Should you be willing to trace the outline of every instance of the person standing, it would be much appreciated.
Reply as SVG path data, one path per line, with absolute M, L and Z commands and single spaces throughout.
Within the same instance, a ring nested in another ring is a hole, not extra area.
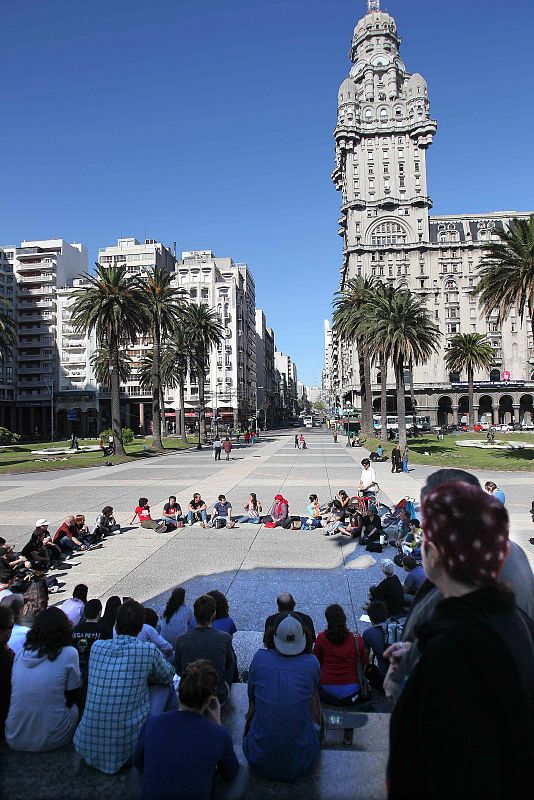
M 231 440 L 229 436 L 226 436 L 226 437 L 222 445 L 222 447 L 224 451 L 226 456 L 226 460 L 229 461 L 230 457 L 230 454 L 232 450 L 232 444 Z
M 299 448 L 299 439 L 298 434 L 295 434 L 294 441 L 294 448 L 300 449 Z
M 407 445 L 406 445 L 403 452 L 402 457 L 402 472 L 408 474 L 409 470 L 408 462 L 409 460 L 409 449 Z
M 251 444 L 254 445 L 256 437 L 256 433 L 254 429 L 250 434 Z
M 337 430 L 335 427 L 333 430 L 333 439 L 334 443 L 337 443 L 337 439 L 338 435 Z
M 249 445 L 251 441 L 251 436 L 249 431 L 247 430 L 244 435 L 244 438 L 247 445 Z
M 397 443 L 392 449 L 391 458 L 391 473 L 399 473 L 402 469 L 402 457 L 400 449 Z
M 219 435 L 216 435 L 215 439 L 214 439 L 212 447 L 214 454 L 214 459 L 220 461 L 221 457 L 222 443 Z

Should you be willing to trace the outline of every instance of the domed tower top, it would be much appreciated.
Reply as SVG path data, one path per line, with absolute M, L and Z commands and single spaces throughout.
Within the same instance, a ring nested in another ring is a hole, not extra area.
M 353 62 L 363 57 L 365 49 L 378 37 L 380 41 L 389 40 L 397 52 L 401 41 L 398 35 L 395 20 L 387 13 L 380 10 L 380 0 L 368 0 L 368 12 L 358 23 L 354 31 L 350 56 Z

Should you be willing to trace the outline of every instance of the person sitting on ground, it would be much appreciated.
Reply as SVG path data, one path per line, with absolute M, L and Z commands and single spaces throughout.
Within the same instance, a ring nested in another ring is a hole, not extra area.
M 322 527 L 322 514 L 320 505 L 317 494 L 311 494 L 309 497 L 309 503 L 307 507 L 307 517 L 302 517 L 301 520 L 302 525 L 312 529 L 315 528 Z
M 486 492 L 496 498 L 500 502 L 504 505 L 506 500 L 505 493 L 492 481 L 487 481 L 484 487 Z
M 107 536 L 120 532 L 121 528 L 113 516 L 113 507 L 108 505 L 104 507 L 97 517 L 92 531 L 93 535 L 97 541 Z
M 101 618 L 102 612 L 102 605 L 99 599 L 93 599 L 86 602 L 84 609 L 84 621 L 77 624 L 73 629 L 72 635 L 73 639 L 73 643 L 78 653 L 79 659 L 80 672 L 82 677 L 82 702 L 80 707 L 83 711 L 87 690 L 89 658 L 92 646 L 98 640 L 111 638 L 108 628 L 103 622 Z
M 404 594 L 402 585 L 398 577 L 395 573 L 395 567 L 394 562 L 389 559 L 383 559 L 380 566 L 385 576 L 383 580 L 376 586 L 370 586 L 369 593 L 370 600 L 378 600 L 382 601 L 386 604 L 389 616 L 402 615 L 404 604 Z
M 141 631 L 138 636 L 139 641 L 147 641 L 153 643 L 164 656 L 169 661 L 173 662 L 174 653 L 174 649 L 170 643 L 163 637 L 159 634 L 157 630 L 159 622 L 159 618 L 157 613 L 153 608 L 144 607 L 144 623 Z
M 321 742 L 324 737 L 324 721 L 321 714 L 318 690 L 320 679 L 320 667 L 316 657 L 310 653 L 311 639 L 309 632 L 292 613 L 280 615 L 274 628 L 270 628 L 267 634 L 267 649 L 259 649 L 252 659 L 248 679 L 249 707 L 243 742 L 243 750 L 250 766 L 264 778 L 277 781 L 296 781 L 311 771 L 319 755 Z
M 9 648 L 8 643 L 14 624 L 14 616 L 12 608 L 0 604 L 0 740 L 4 738 L 5 723 L 9 709 L 11 694 L 11 684 L 12 668 L 15 655 L 13 651 Z
M 76 704 L 77 692 L 81 684 L 78 654 L 72 642 L 72 627 L 66 616 L 59 608 L 51 607 L 40 612 L 27 635 L 23 650 L 17 655 L 13 665 L 11 702 L 5 726 L 6 741 L 11 749 L 29 752 L 46 752 L 66 745 L 71 742 L 79 717 L 79 710 Z
M 230 458 L 230 454 L 232 450 L 232 443 L 229 436 L 226 436 L 226 437 L 222 444 L 222 447 L 225 453 L 227 462 Z
M 385 451 L 382 445 L 380 443 L 375 452 L 377 456 L 380 460 L 383 459 L 384 455 L 385 455 Z
M 346 616 L 342 607 L 336 603 L 327 607 L 325 611 L 327 629 L 319 633 L 313 648 L 313 652 L 321 665 L 319 691 L 322 701 L 342 705 L 354 703 L 360 691 L 360 687 L 358 671 L 358 659 L 362 673 L 366 662 L 365 651 L 360 637 L 351 633 L 347 626 Z
M 251 492 L 247 501 L 244 507 L 245 514 L 237 518 L 236 521 L 242 523 L 248 523 L 259 524 L 261 521 L 262 505 L 257 499 L 256 493 Z
M 412 555 L 416 559 L 421 559 L 421 548 L 423 540 L 423 531 L 421 528 L 420 521 L 416 518 L 412 518 L 409 523 L 409 530 L 405 537 L 399 543 L 399 547 L 404 555 Z
M 175 666 L 177 674 L 181 676 L 188 664 L 200 658 L 211 661 L 217 672 L 219 679 L 217 693 L 221 706 L 227 701 L 235 670 L 235 659 L 232 647 L 232 639 L 228 633 L 212 628 L 212 624 L 216 614 L 216 604 L 214 598 L 208 595 L 202 595 L 195 601 L 194 612 L 196 628 L 179 636 L 176 641 L 175 652 Z
M 174 652 L 177 639 L 180 635 L 195 628 L 195 623 L 192 610 L 189 606 L 185 604 L 185 591 L 183 587 L 179 586 L 172 591 L 159 622 L 157 629 L 161 635 L 172 647 Z
M 330 511 L 323 520 L 323 526 L 325 529 L 323 536 L 336 535 L 343 526 L 343 520 L 345 513 L 341 503 L 337 498 L 332 503 L 332 507 Z
M 31 563 L 20 553 L 15 552 L 13 546 L 10 545 L 3 540 L 3 544 L 0 544 L 0 559 L 3 569 L 7 569 L 14 575 L 15 573 L 22 574 L 27 570 L 31 570 Z
M 364 458 L 361 462 L 362 470 L 359 483 L 359 489 L 362 496 L 367 497 L 376 495 L 378 488 L 375 471 L 368 458 Z
M 402 508 L 399 512 L 399 521 L 397 525 L 397 535 L 394 542 L 389 542 L 401 550 L 402 543 L 409 532 L 410 515 Z
M 112 638 L 117 614 L 118 610 L 122 604 L 122 602 L 119 596 L 111 596 L 106 602 L 102 619 L 102 623 L 109 635 L 108 638 Z
M 288 522 L 289 509 L 288 502 L 280 493 L 274 496 L 274 501 L 269 512 L 269 514 L 262 518 L 262 522 L 267 524 L 270 527 L 284 527 Z
M 295 611 L 296 606 L 296 602 L 292 595 L 287 592 L 280 593 L 276 600 L 278 611 L 267 618 L 265 622 L 263 641 L 265 645 L 269 629 L 274 629 L 278 618 L 280 614 L 284 614 L 291 613 L 301 621 L 302 625 L 309 631 L 312 644 L 316 639 L 316 635 L 313 620 L 308 614 L 299 611 Z
M 145 497 L 141 497 L 136 508 L 130 524 L 134 522 L 135 518 L 138 517 L 140 524 L 142 528 L 154 530 L 157 532 L 166 532 L 167 526 L 163 520 L 154 520 L 151 518 L 150 507 L 148 503 L 148 499 Z
M 234 751 L 231 736 L 221 724 L 220 705 L 216 694 L 218 675 L 212 664 L 206 660 L 195 660 L 185 668 L 179 684 L 180 709 L 150 718 L 142 726 L 133 760 L 134 766 L 141 772 L 141 800 L 189 800 L 194 797 L 200 800 L 229 797 L 233 800 L 241 800 L 245 797 L 248 777 L 246 767 L 240 766 Z
M 509 538 L 508 515 L 503 505 L 477 487 L 458 481 L 440 485 L 425 495 L 422 506 L 424 536 L 423 565 L 430 580 L 444 596 L 420 634 L 418 663 L 406 682 L 391 716 L 388 778 L 390 797 L 418 797 L 433 800 L 444 797 L 529 798 L 534 778 L 534 763 L 524 755 L 534 746 L 534 622 L 518 610 L 513 595 L 498 580 L 507 555 Z M 396 662 L 407 646 L 406 641 L 387 648 Z M 408 763 L 418 764 L 416 787 L 407 767 Z M 454 703 L 450 700 L 454 686 Z M 442 784 L 446 775 L 446 792 Z
M 29 629 L 32 627 L 38 615 L 48 607 L 48 590 L 45 579 L 41 578 L 36 580 L 32 580 L 20 601 L 13 608 L 15 619 L 15 623 L 8 644 L 9 648 L 17 655 L 23 649 Z
M 216 606 L 216 614 L 214 619 L 212 622 L 212 628 L 226 632 L 231 636 L 238 630 L 233 619 L 229 614 L 229 607 L 227 598 L 220 590 L 212 590 L 206 593 L 214 599 Z
M 359 543 L 362 545 L 367 545 L 372 542 L 379 542 L 383 532 L 382 528 L 381 519 L 378 513 L 378 509 L 376 505 L 372 504 L 369 507 L 367 514 L 363 515 L 362 522 L 361 533 Z
M 22 549 L 21 554 L 30 562 L 32 569 L 36 569 L 45 571 L 55 566 L 57 567 L 61 566 L 61 549 L 52 544 L 48 532 L 46 520 L 38 520 L 36 526 L 28 542 Z M 49 542 L 45 545 L 45 538 Z
M 107 774 L 114 774 L 133 757 L 141 726 L 150 714 L 157 714 L 177 708 L 178 704 L 172 681 L 175 669 L 162 655 L 154 644 L 137 639 L 142 629 L 144 621 L 144 606 L 133 600 L 128 600 L 118 608 L 115 626 L 117 638 L 97 641 L 92 645 L 86 703 L 82 718 L 74 736 L 75 749 L 89 765 Z
M 403 585 L 405 604 L 409 605 L 412 603 L 417 592 L 422 585 L 427 579 L 426 574 L 422 565 L 418 565 L 416 559 L 410 555 L 405 555 L 402 560 L 404 570 L 408 573 Z
M 71 598 L 63 602 L 60 608 L 66 615 L 74 628 L 81 620 L 84 612 L 84 607 L 87 602 L 88 586 L 84 584 L 77 584 L 74 589 Z
M 341 518 L 344 522 L 349 514 L 350 497 L 345 490 L 342 489 L 338 491 L 335 499 L 337 499 L 341 505 L 342 511 L 343 512 Z
M 175 528 L 179 526 L 183 526 L 182 513 L 181 507 L 177 501 L 177 496 L 171 495 L 163 507 L 163 519 L 166 524 Z
M 366 674 L 372 687 L 379 690 L 383 690 L 383 683 L 389 667 L 389 660 L 383 656 L 386 648 L 385 641 L 385 634 L 383 625 L 389 617 L 387 606 L 381 601 L 372 601 L 369 605 L 367 612 L 372 626 L 368 628 L 362 634 L 363 641 L 367 656 L 367 661 L 371 663 L 371 652 L 376 661 L 376 669 L 367 669 Z
M 75 551 L 84 551 L 89 548 L 78 537 L 78 529 L 76 525 L 75 516 L 70 514 L 65 517 L 64 523 L 57 529 L 52 542 L 59 546 L 64 554 L 69 557 L 72 557 Z
M 206 527 L 207 523 L 207 508 L 206 504 L 199 493 L 194 493 L 193 498 L 188 505 L 187 521 L 191 527 L 195 521 L 200 521 L 201 527 Z
M 84 544 L 88 546 L 88 547 L 95 543 L 91 533 L 86 523 L 85 515 L 81 514 L 77 514 L 75 517 L 75 524 L 78 532 L 77 537 Z
M 232 518 L 232 504 L 227 500 L 225 495 L 221 494 L 218 497 L 218 502 L 214 504 L 211 515 L 209 526 L 219 528 L 226 527 L 231 528 L 235 528 L 235 523 Z
M 338 533 L 350 538 L 359 538 L 362 532 L 363 520 L 363 515 L 359 513 L 356 513 L 351 516 L 345 524 L 338 528 Z

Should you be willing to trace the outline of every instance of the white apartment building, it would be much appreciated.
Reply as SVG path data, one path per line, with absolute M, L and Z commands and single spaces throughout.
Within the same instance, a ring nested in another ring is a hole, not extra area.
M 224 340 L 211 354 L 205 383 L 206 417 L 208 421 L 218 418 L 222 425 L 243 426 L 250 424 L 256 414 L 256 336 L 255 313 L 255 283 L 247 265 L 236 263 L 229 257 L 216 257 L 211 250 L 184 251 L 176 264 L 176 285 L 184 291 L 189 302 L 203 303 L 216 310 L 224 331 Z M 186 389 L 186 422 L 189 428 L 194 426 L 199 399 L 199 389 L 196 379 L 190 376 Z M 177 391 L 174 398 L 169 397 L 170 404 L 177 410 L 178 396 Z
M 275 338 L 273 330 L 267 326 L 265 314 L 261 309 L 256 309 L 255 317 L 256 335 L 256 365 L 257 387 L 257 410 L 260 427 L 271 427 L 278 422 L 277 388 L 275 378 L 274 354 L 275 350 Z
M 287 418 L 295 415 L 297 411 L 297 392 L 298 376 L 296 366 L 289 355 L 286 355 L 275 349 L 275 368 L 280 374 L 279 390 L 281 414 L 282 418 L 287 420 Z
M 133 237 L 125 237 L 118 240 L 116 245 L 100 248 L 97 261 L 104 267 L 125 265 L 128 274 L 141 277 L 156 266 L 161 267 L 169 272 L 174 272 L 175 258 L 170 248 L 153 239 L 145 239 L 142 243 Z M 139 368 L 144 355 L 152 349 L 151 336 L 143 336 L 127 347 L 127 354 L 131 363 L 131 377 L 127 384 L 121 387 L 122 402 L 121 407 L 122 422 L 127 427 L 131 427 L 135 434 L 150 432 L 152 413 L 152 392 L 150 388 L 141 387 L 139 383 Z M 109 427 L 111 423 L 110 400 L 110 387 L 99 386 L 99 408 L 103 427 Z
M 322 386 L 323 398 L 328 408 L 335 407 L 335 397 L 333 367 L 333 332 L 329 320 L 324 320 L 324 365 L 322 375 Z
M 475 374 L 475 400 L 477 417 L 486 421 L 503 422 L 528 420 L 534 412 L 534 354 L 530 320 L 519 321 L 517 309 L 511 308 L 508 320 L 501 327 L 493 314 L 487 319 L 480 311 L 474 292 L 483 244 L 495 238 L 512 219 L 530 215 L 508 211 L 475 214 L 428 216 L 432 203 L 427 191 L 426 150 L 432 143 L 438 124 L 430 117 L 428 87 L 420 73 L 410 73 L 399 55 L 400 40 L 394 19 L 380 9 L 379 0 L 374 0 L 354 31 L 350 53 L 352 68 L 339 89 L 336 132 L 335 168 L 331 177 L 342 198 L 339 234 L 344 238 L 340 288 L 352 277 L 373 276 L 400 288 L 406 287 L 421 297 L 443 334 L 438 353 L 424 365 L 415 368 L 413 377 L 417 411 L 442 424 L 461 422 L 468 408 L 466 376 L 447 372 L 443 355 L 455 333 L 478 332 L 489 336 L 495 355 L 492 369 Z M 337 356 L 332 355 L 332 373 L 338 367 L 338 375 L 332 378 L 336 406 L 351 403 L 359 407 L 359 379 L 356 356 L 349 342 L 339 342 Z M 373 365 L 372 384 L 375 409 L 380 405 L 380 365 Z M 388 383 L 388 411 L 395 412 L 394 383 Z M 406 397 L 408 412 L 412 401 Z
M 88 262 L 87 249 L 80 243 L 69 244 L 63 239 L 23 241 L 18 247 L 11 246 L 2 248 L 7 259 L 12 266 L 16 282 L 15 309 L 19 342 L 17 351 L 16 380 L 16 417 L 12 426 L 15 430 L 33 434 L 47 435 L 51 428 L 51 407 L 53 403 L 57 410 L 60 390 L 60 364 L 58 340 L 58 330 L 61 326 L 61 321 L 58 317 L 57 289 L 72 284 L 74 278 L 87 270 Z
M 0 362 L 0 425 L 14 431 L 15 424 L 15 390 L 16 368 L 16 352 L 7 355 L 4 361 Z M 0 248 L 0 298 L 7 304 L 2 306 L 2 313 L 12 318 L 15 316 L 15 291 L 16 287 L 13 268 L 14 253 L 12 249 L 9 254 Z

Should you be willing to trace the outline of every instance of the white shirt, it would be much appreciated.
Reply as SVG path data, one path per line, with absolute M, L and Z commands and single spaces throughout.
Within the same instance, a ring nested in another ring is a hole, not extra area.
M 74 627 L 80 622 L 84 608 L 85 603 L 81 600 L 76 598 L 70 598 L 59 606 L 69 619 Z
M 374 468 L 370 466 L 366 469 L 362 467 L 362 471 L 360 481 L 363 489 L 368 489 L 371 485 L 376 483 L 376 476 Z

